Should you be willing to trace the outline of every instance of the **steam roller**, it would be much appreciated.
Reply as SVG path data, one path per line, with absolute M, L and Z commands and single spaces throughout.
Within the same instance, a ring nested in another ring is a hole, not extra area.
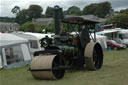
M 51 38 L 47 36 L 46 37 L 41 39 L 41 43 L 45 50 L 35 52 L 34 54 L 34 58 L 33 58 L 30 66 L 30 70 L 32 74 L 32 76 L 36 79 L 43 79 L 54 80 L 63 78 L 65 73 L 65 70 L 78 69 L 86 68 L 89 70 L 96 70 L 101 69 L 103 62 L 103 53 L 101 45 L 97 42 L 96 43 L 95 24 L 99 22 L 100 21 L 94 20 L 88 20 L 82 16 L 63 17 L 62 16 L 62 8 L 58 7 L 60 6 L 55 6 L 54 9 L 54 13 L 55 31 L 55 35 Z M 74 34 L 73 33 L 72 35 L 70 30 L 76 31 Z M 65 28 L 61 27 L 60 24 L 62 25 L 63 23 L 65 26 Z M 94 33 L 90 32 L 90 29 L 93 30 Z M 93 37 L 92 38 L 92 33 L 95 36 Z M 77 31 L 76 29 L 77 27 Z

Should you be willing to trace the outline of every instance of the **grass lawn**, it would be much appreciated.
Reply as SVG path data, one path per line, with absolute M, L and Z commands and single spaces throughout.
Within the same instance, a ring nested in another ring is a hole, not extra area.
M 30 72 L 28 70 L 29 66 L 28 66 L 17 68 L 6 70 L 0 70 L 0 85 L 128 85 L 128 49 L 124 49 L 126 50 L 117 51 L 113 51 L 109 52 L 107 50 L 104 54 L 104 63 L 102 69 L 97 71 L 78 70 L 77 71 L 75 70 L 72 71 L 72 70 L 66 72 L 64 78 L 63 78 L 59 80 L 35 80 L 32 76 Z

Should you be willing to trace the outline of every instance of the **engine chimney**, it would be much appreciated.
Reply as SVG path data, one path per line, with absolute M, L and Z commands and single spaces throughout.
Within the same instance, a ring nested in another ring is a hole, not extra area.
M 62 14 L 62 8 L 60 8 L 57 4 L 54 8 L 54 24 L 55 28 L 54 32 L 55 30 L 55 35 L 59 35 L 60 33 L 60 29 L 61 31 L 60 26 L 60 21 Z

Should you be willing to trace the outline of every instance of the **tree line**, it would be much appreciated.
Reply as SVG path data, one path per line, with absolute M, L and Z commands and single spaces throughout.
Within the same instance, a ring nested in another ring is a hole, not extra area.
M 48 6 L 45 12 L 45 14 L 42 14 L 43 10 L 43 8 L 41 6 L 37 5 L 30 5 L 28 9 L 22 9 L 21 11 L 20 7 L 16 6 L 12 9 L 12 14 L 13 12 L 16 16 L 16 22 L 20 24 L 22 24 L 26 22 L 27 21 L 31 21 L 33 17 L 34 18 L 49 17 L 53 17 L 54 9 L 53 7 Z M 79 7 L 75 6 L 72 6 L 67 9 L 68 10 L 63 11 L 63 14 L 66 15 L 76 15 L 74 16 L 84 15 L 93 14 L 99 17 L 104 18 L 112 9 L 111 4 L 108 2 L 104 2 L 100 3 L 97 3 L 91 4 L 87 6 L 84 7 L 82 11 Z
M 0 22 L 15 22 L 15 18 L 5 17 L 0 17 Z
M 41 6 L 37 5 L 30 5 L 29 8 L 25 9 L 20 9 L 20 7 L 16 6 L 13 7 L 15 8 L 12 8 L 11 12 L 16 16 L 14 20 L 14 17 L 12 21 L 14 22 L 14 21 L 21 25 L 21 26 L 20 30 L 25 31 L 38 32 L 42 32 L 43 29 L 46 29 L 48 31 L 53 32 L 53 27 L 54 29 L 53 23 L 48 26 L 37 26 L 36 24 L 32 23 L 32 19 L 35 18 L 46 18 L 53 17 L 54 9 L 53 7 L 48 6 L 46 9 L 45 14 L 42 14 L 43 10 L 43 8 Z M 110 2 L 106 1 L 107 2 L 97 3 L 93 3 L 84 7 L 85 8 L 81 9 L 80 8 L 76 6 L 72 6 L 67 9 L 68 10 L 63 11 L 63 14 L 66 15 L 71 15 L 75 16 L 86 15 L 92 14 L 97 16 L 101 18 L 105 18 L 107 16 L 105 15 L 110 15 L 116 12 L 113 10 Z M 102 25 L 107 24 L 115 24 L 118 26 L 116 27 L 128 28 L 128 9 L 124 9 L 119 12 L 113 17 L 106 19 L 106 21 L 102 23 Z M 4 21 L 6 21 L 5 19 Z
M 117 12 L 116 15 L 108 19 L 104 22 L 101 24 L 115 24 L 116 26 L 117 27 L 125 29 L 128 29 L 128 8 L 126 9 L 121 10 L 118 14 Z

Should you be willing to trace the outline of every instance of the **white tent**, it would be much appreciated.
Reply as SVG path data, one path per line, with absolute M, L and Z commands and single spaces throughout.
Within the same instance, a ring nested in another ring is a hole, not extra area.
M 31 59 L 30 53 L 28 47 L 28 40 L 24 39 L 25 38 L 18 37 L 14 35 L 6 33 L 0 33 L 0 68 L 12 68 L 16 67 L 23 66 L 30 63 Z

